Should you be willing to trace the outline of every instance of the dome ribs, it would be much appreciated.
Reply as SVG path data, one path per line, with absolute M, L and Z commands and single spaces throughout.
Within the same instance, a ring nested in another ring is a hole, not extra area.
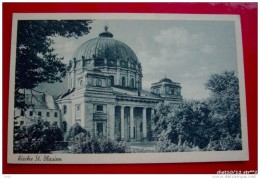
M 92 46 L 95 46 L 94 50 L 92 51 L 94 51 L 94 55 L 98 58 L 102 58 L 102 54 L 103 53 L 99 54 L 99 44 L 101 40 L 101 38 L 97 38 L 96 44 Z M 103 44 L 102 42 L 101 45 Z M 92 54 L 92 56 L 93 56 L 93 55 Z
M 91 53 L 90 53 L 89 49 L 92 49 L 91 44 L 92 46 L 92 42 L 95 40 L 93 39 L 89 42 L 91 43 L 88 43 L 85 49 L 83 55 L 86 57 L 84 58 L 91 59 L 93 56 L 92 55 L 90 56 Z
M 124 68 L 128 68 L 135 69 L 139 71 L 140 69 L 135 66 L 139 64 L 138 58 L 132 49 L 126 44 L 125 43 L 115 39 L 111 37 L 101 35 L 101 36 L 91 39 L 83 43 L 75 52 L 72 58 L 76 58 L 77 60 L 81 60 L 83 56 L 85 60 L 86 59 L 92 59 L 94 55 L 94 57 L 104 59 L 104 58 L 116 60 L 118 59 L 121 61 L 124 61 Z M 121 62 L 120 61 L 120 66 L 121 66 Z

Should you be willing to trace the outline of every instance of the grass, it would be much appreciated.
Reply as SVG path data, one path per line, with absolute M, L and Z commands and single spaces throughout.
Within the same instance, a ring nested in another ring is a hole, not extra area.
M 130 152 L 133 153 L 153 153 L 157 152 L 156 147 L 156 142 L 130 142 L 125 144 L 128 145 L 130 149 Z

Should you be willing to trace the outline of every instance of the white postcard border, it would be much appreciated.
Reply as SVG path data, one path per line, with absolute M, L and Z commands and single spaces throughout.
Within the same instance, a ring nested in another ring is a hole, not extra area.
M 33 164 L 102 164 L 137 163 L 169 163 L 192 162 L 208 162 L 231 161 L 245 161 L 249 160 L 248 149 L 248 139 L 247 122 L 246 105 L 245 86 L 243 53 L 241 27 L 239 15 L 212 15 L 204 14 L 206 15 L 184 14 L 146 14 L 124 13 L 15 13 L 13 16 L 12 28 L 11 51 L 10 69 L 9 96 L 8 142 L 8 163 Z M 14 125 L 13 121 L 14 113 L 14 95 L 15 73 L 15 60 L 16 48 L 17 26 L 18 20 L 41 20 L 52 19 L 58 20 L 59 19 L 67 19 L 65 20 L 74 19 L 98 19 L 107 20 L 111 19 L 116 20 L 124 20 L 128 19 L 135 20 L 186 20 L 209 21 L 235 21 L 237 46 L 237 59 L 239 83 L 240 95 L 241 120 L 242 138 L 242 151 L 223 151 L 215 152 L 211 151 L 207 152 L 187 152 L 165 153 L 152 153 L 102 154 L 13 154 L 13 131 Z M 52 161 L 48 160 L 44 161 L 45 157 L 54 159 Z

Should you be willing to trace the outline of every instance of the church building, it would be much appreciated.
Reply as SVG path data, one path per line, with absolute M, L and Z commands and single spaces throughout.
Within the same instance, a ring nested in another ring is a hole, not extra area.
M 59 96 L 56 101 L 61 111 L 61 126 L 64 133 L 73 125 L 77 123 L 97 136 L 101 136 L 115 140 L 128 141 L 144 141 L 151 140 L 151 117 L 157 104 L 162 102 L 177 104 L 181 102 L 182 100 L 180 83 L 174 82 L 166 77 L 158 82 L 151 84 L 151 91 L 142 90 L 142 66 L 133 50 L 129 46 L 122 42 L 113 38 L 113 34 L 108 31 L 108 27 L 105 27 L 105 31 L 99 34 L 99 37 L 91 39 L 82 44 L 75 52 L 70 63 L 71 64 L 67 74 L 68 78 L 68 89 L 66 93 Z

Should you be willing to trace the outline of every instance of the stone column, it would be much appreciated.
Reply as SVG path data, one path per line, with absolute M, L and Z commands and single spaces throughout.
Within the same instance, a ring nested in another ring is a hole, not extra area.
M 107 66 L 108 68 L 107 60 L 108 59 L 104 58 L 104 71 L 107 72 Z
M 120 81 L 121 83 L 120 74 L 120 61 L 121 60 L 117 59 L 117 63 L 116 74 L 114 80 L 114 85 L 121 85 L 121 84 Z
M 125 127 L 124 122 L 124 106 L 121 106 L 121 140 L 124 140 L 125 134 L 124 135 L 125 130 L 124 132 L 124 125 Z
M 151 118 L 154 114 L 154 109 L 151 109 Z
M 130 108 L 130 137 L 132 141 L 134 138 L 134 109 L 131 105 Z
M 113 140 L 115 139 L 115 135 L 114 137 L 115 131 L 115 106 L 113 105 L 108 105 L 108 111 L 107 109 L 109 120 L 109 125 L 108 123 L 109 127 L 109 138 Z
M 90 131 L 92 135 L 93 133 L 94 135 L 94 133 L 96 129 L 93 126 L 94 121 L 93 120 L 93 115 L 94 111 L 93 108 L 93 104 L 88 101 L 88 102 L 85 103 L 85 110 L 84 108 L 85 117 L 83 118 L 85 121 L 85 125 L 86 129 Z
M 143 108 L 143 117 L 142 115 L 143 119 L 143 126 L 142 124 L 143 128 L 143 139 L 146 140 L 147 138 L 147 119 L 146 112 L 146 108 Z
M 70 72 L 66 74 L 68 74 L 68 89 L 71 89 L 71 83 L 70 85 L 71 81 Z

